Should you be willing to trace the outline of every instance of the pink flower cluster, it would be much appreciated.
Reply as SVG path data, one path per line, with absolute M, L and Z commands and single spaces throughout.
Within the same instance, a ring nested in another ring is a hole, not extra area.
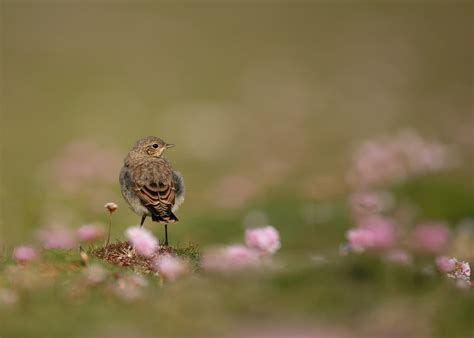
M 398 227 L 395 221 L 387 217 L 376 214 L 356 219 L 356 227 L 350 229 L 346 232 L 347 248 L 351 251 L 360 253 L 366 251 L 384 253 L 387 260 L 395 262 L 399 260 L 409 262 L 410 258 L 407 252 L 399 247 L 402 227 L 397 231 Z M 425 223 L 416 226 L 412 232 L 407 234 L 412 249 L 419 254 L 432 255 L 443 253 L 449 248 L 451 232 L 445 224 L 441 223 Z
M 250 248 L 255 249 L 265 254 L 274 254 L 281 246 L 280 241 L 279 234 L 275 228 L 271 226 L 267 226 L 258 228 L 248 229 L 245 232 L 245 239 L 246 245 Z
M 125 234 L 129 242 L 136 251 L 137 253 L 146 257 L 150 257 L 154 255 L 159 245 L 158 239 L 148 230 L 142 227 L 138 226 L 134 226 L 127 229 Z
M 380 216 L 374 215 L 360 220 L 356 228 L 351 229 L 345 234 L 348 241 L 349 248 L 356 252 L 360 252 L 368 250 L 383 251 L 394 247 L 396 241 L 395 228 L 395 223 L 390 219 Z
M 444 251 L 448 248 L 451 234 L 449 228 L 445 224 L 439 223 L 424 223 L 426 224 L 421 224 L 415 227 L 412 236 L 413 245 L 416 250 L 423 253 L 432 254 L 436 254 L 440 253 Z
M 460 282 L 460 286 L 465 286 L 463 285 L 470 286 L 471 284 L 470 278 L 471 274 L 471 271 L 469 263 L 464 261 L 459 261 L 455 258 L 451 258 L 446 256 L 440 256 L 436 258 L 436 265 L 439 271 L 446 274 L 448 277 Z
M 177 257 L 169 255 L 165 255 L 157 257 L 153 264 L 153 268 L 160 276 L 162 278 L 169 281 L 173 281 L 184 275 L 189 271 L 189 267 L 187 263 L 183 260 Z
M 391 136 L 387 136 L 362 143 L 354 152 L 352 167 L 348 175 L 348 180 L 352 185 L 360 187 L 367 187 L 395 183 L 412 176 L 433 172 L 441 171 L 451 167 L 456 164 L 457 159 L 449 147 L 438 142 L 425 140 L 414 131 L 408 130 Z
M 40 229 L 37 234 L 37 237 L 43 248 L 48 249 L 66 249 L 64 250 L 72 249 L 77 246 L 79 242 L 87 243 L 93 242 L 103 238 L 105 233 L 103 228 L 101 226 L 91 225 L 83 225 L 75 232 L 62 225 L 53 225 Z
M 58 225 L 54 225 L 42 229 L 38 232 L 37 236 L 43 247 L 47 249 L 70 249 L 74 248 L 77 244 L 77 240 L 74 233 L 68 229 L 63 226 Z
M 258 266 L 260 261 L 258 253 L 254 250 L 243 245 L 235 244 L 237 245 L 232 245 L 222 248 L 209 250 L 203 254 L 201 266 L 204 270 L 220 272 L 233 272 Z
M 262 265 L 265 261 L 265 257 L 268 257 L 276 252 L 281 246 L 278 232 L 274 227 L 270 226 L 263 227 L 246 230 L 245 237 L 246 245 L 236 244 L 221 248 L 209 250 L 204 253 L 201 263 L 201 267 L 207 271 L 228 272 L 240 271 L 244 269 L 255 268 Z
M 445 256 L 440 256 L 436 258 L 435 263 L 436 261 L 436 266 L 440 272 L 445 273 L 449 273 L 455 270 L 456 266 L 456 259 Z
M 31 262 L 37 259 L 39 255 L 36 249 L 32 247 L 28 246 L 19 246 L 13 249 L 13 258 L 17 263 L 24 264 Z
M 382 254 L 385 259 L 392 262 L 405 264 L 411 262 L 411 254 L 403 248 L 407 244 L 417 253 L 432 255 L 441 254 L 449 248 L 451 234 L 448 227 L 442 223 L 425 223 L 417 225 L 410 233 L 405 230 L 414 219 L 413 212 L 407 218 L 407 210 L 396 204 L 392 195 L 388 192 L 373 190 L 377 186 L 399 182 L 410 177 L 446 169 L 456 164 L 456 157 L 447 146 L 433 141 L 426 140 L 414 132 L 409 130 L 394 135 L 367 141 L 359 146 L 354 153 L 352 166 L 348 174 L 349 181 L 355 190 L 349 198 L 349 204 L 352 217 L 355 223 L 354 227 L 346 232 L 347 246 L 344 248 L 354 252 L 370 251 Z
M 80 242 L 93 242 L 103 238 L 105 233 L 103 228 L 97 226 L 91 225 L 82 225 L 77 231 L 77 236 Z

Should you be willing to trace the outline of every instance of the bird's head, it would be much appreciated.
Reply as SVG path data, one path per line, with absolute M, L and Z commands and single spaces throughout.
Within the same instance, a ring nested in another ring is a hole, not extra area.
M 144 138 L 137 141 L 132 149 L 132 151 L 139 153 L 141 155 L 156 157 L 162 157 L 165 150 L 174 146 L 173 144 L 169 144 L 165 142 L 161 139 L 153 136 L 148 137 Z

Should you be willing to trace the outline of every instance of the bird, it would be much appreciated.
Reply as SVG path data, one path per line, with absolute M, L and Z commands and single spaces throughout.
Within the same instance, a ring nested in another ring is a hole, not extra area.
M 185 189 L 183 177 L 178 171 L 174 170 L 171 164 L 164 156 L 164 152 L 168 149 L 174 147 L 174 144 L 169 144 L 154 135 L 137 140 L 125 158 L 123 166 L 120 171 L 119 180 L 122 195 L 129 206 L 137 215 L 141 216 L 140 228 L 142 227 L 147 216 L 151 217 L 152 221 L 164 224 L 165 232 L 164 246 L 168 246 L 168 223 L 175 223 L 179 221 L 174 213 L 184 201 L 184 197 Z

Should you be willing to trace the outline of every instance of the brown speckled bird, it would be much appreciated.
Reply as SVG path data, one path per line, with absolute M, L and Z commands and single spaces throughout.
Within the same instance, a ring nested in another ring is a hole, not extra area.
M 181 174 L 173 169 L 170 163 L 162 156 L 165 150 L 175 145 L 168 144 L 158 137 L 150 136 L 137 141 L 124 160 L 124 165 L 121 170 L 119 179 L 121 187 L 122 194 L 132 210 L 141 217 L 141 227 L 148 215 L 154 221 L 165 225 L 165 238 L 164 245 L 168 245 L 167 224 L 178 222 L 178 218 L 173 213 L 184 200 L 184 182 Z

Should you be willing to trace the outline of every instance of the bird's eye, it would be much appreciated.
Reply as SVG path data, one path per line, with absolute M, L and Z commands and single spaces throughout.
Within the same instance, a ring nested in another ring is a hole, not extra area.
M 151 145 L 154 147 L 152 148 L 158 148 L 159 146 L 159 145 L 155 143 L 156 144 Z

